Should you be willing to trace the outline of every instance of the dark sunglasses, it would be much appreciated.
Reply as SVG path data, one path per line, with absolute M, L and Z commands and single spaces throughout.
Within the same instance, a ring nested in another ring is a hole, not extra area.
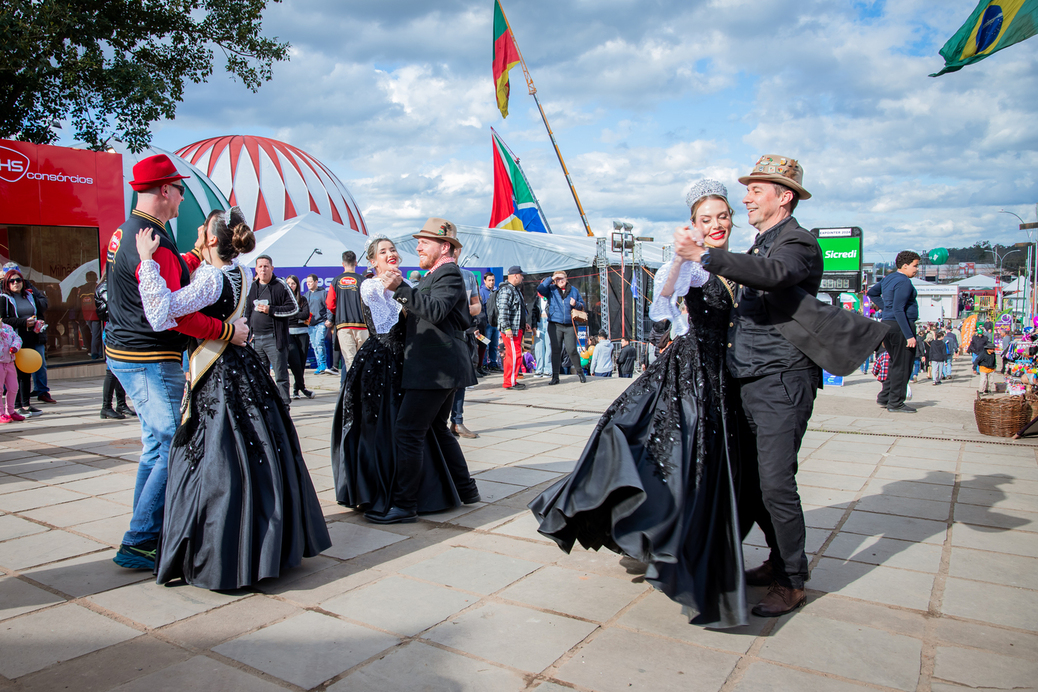
M 183 185 L 170 183 L 170 186 L 177 189 L 180 193 L 183 197 L 185 192 L 185 188 Z
M 9 285 L 10 284 L 19 283 L 23 283 L 23 279 L 19 278 L 12 278 L 8 280 Z

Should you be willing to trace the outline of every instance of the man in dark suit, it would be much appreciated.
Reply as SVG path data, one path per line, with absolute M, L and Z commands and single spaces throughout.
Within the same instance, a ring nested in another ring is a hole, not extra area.
M 748 189 L 744 199 L 750 222 L 759 232 L 748 254 L 738 254 L 715 248 L 706 248 L 694 229 L 675 234 L 676 253 L 688 260 L 699 261 L 708 271 L 742 284 L 733 307 L 728 340 L 727 366 L 739 385 L 745 419 L 756 443 L 745 445 L 741 467 L 746 480 L 740 496 L 740 523 L 745 534 L 756 522 L 765 534 L 771 553 L 767 562 L 746 574 L 748 584 L 772 585 L 768 595 L 752 610 L 756 616 L 773 617 L 787 613 L 807 603 L 803 584 L 808 577 L 805 520 L 795 480 L 797 456 L 821 379 L 821 368 L 778 329 L 778 308 L 787 307 L 791 315 L 795 307 L 775 303 L 775 297 L 795 287 L 808 296 L 816 296 L 823 271 L 822 253 L 815 238 L 801 227 L 791 215 L 799 200 L 811 198 L 802 185 L 803 170 L 795 160 L 777 156 L 762 156 L 749 176 L 738 178 Z
M 367 520 L 380 524 L 415 522 L 421 485 L 424 441 L 430 429 L 436 438 L 462 502 L 470 504 L 480 500 L 478 489 L 470 475 L 459 443 L 448 429 L 448 418 L 451 411 L 455 389 L 473 385 L 477 382 L 466 339 L 466 331 L 470 324 L 469 301 L 462 275 L 454 259 L 454 250 L 461 247 L 454 224 L 442 218 L 429 218 L 416 237 L 420 268 L 428 270 L 415 289 L 404 283 L 400 272 L 394 268 L 379 278 L 407 312 L 402 381 L 403 396 L 395 424 L 395 447 L 397 466 L 391 507 L 386 514 L 365 514 Z

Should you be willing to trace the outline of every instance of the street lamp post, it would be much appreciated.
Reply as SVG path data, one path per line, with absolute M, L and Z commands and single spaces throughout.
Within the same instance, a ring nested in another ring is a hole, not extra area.
M 1018 214 L 1003 209 L 998 212 L 1009 214 L 1020 220 L 1019 230 L 1026 231 L 1029 239 L 1027 264 L 1028 278 L 1027 290 L 1025 296 L 1025 323 L 1030 323 L 1033 319 L 1035 312 L 1034 300 L 1038 284 L 1038 273 L 1032 269 L 1032 262 L 1038 263 L 1038 238 L 1032 238 L 1032 231 L 1038 229 L 1038 223 L 1027 223 Z M 1038 216 L 1038 204 L 1036 204 L 1036 216 Z
M 991 251 L 995 259 L 996 269 L 996 284 L 997 288 L 996 303 L 997 312 L 1002 310 L 1003 306 L 1003 295 L 1001 281 L 1002 272 L 1001 267 L 1005 257 L 1015 252 L 1020 252 L 1019 248 L 1006 251 L 1000 258 L 996 250 L 992 247 Z

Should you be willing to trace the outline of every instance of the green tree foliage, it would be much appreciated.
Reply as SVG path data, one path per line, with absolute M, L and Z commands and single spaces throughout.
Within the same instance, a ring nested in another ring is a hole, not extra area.
M 253 91 L 272 77 L 272 63 L 287 59 L 289 44 L 261 36 L 261 14 L 268 0 L 3 0 L 0 12 L 0 136 L 41 143 L 55 142 L 57 121 L 70 119 L 76 137 L 96 149 L 103 149 L 109 139 L 116 136 L 137 152 L 150 143 L 150 124 L 161 118 L 174 119 L 177 105 L 183 98 L 185 82 L 202 83 L 213 73 L 214 51 L 219 49 L 226 58 L 225 70 Z

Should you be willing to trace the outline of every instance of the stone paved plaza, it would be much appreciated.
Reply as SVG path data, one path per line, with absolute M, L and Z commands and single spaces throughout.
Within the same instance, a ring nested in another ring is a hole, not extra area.
M 218 690 L 451 691 L 494 692 L 567 690 L 681 692 L 792 690 L 811 691 L 1033 689 L 1038 682 L 1038 463 L 1035 444 L 980 437 L 973 423 L 971 386 L 960 377 L 941 387 L 914 384 L 918 415 L 891 415 L 873 403 L 878 386 L 871 377 L 857 376 L 819 396 L 798 475 L 806 512 L 812 572 L 806 609 L 776 620 L 756 619 L 740 630 L 708 631 L 687 625 L 679 607 L 624 570 L 613 553 L 576 550 L 569 556 L 538 535 L 526 502 L 572 467 L 600 413 L 629 381 L 593 379 L 585 386 L 568 377 L 558 388 L 527 377 L 527 391 L 503 393 L 494 377 L 468 393 L 465 422 L 482 437 L 463 443 L 484 502 L 403 526 L 375 527 L 335 503 L 328 457 L 330 420 L 339 378 L 310 377 L 319 397 L 293 404 L 293 414 L 335 545 L 295 570 L 249 591 L 214 593 L 187 586 L 158 587 L 147 573 L 122 570 L 110 561 L 128 522 L 140 441 L 137 421 L 99 421 L 100 380 L 57 381 L 44 416 L 0 429 L 0 690 Z M 746 549 L 748 567 L 763 560 L 762 536 L 754 534 Z M 750 589 L 751 603 L 765 590 Z

